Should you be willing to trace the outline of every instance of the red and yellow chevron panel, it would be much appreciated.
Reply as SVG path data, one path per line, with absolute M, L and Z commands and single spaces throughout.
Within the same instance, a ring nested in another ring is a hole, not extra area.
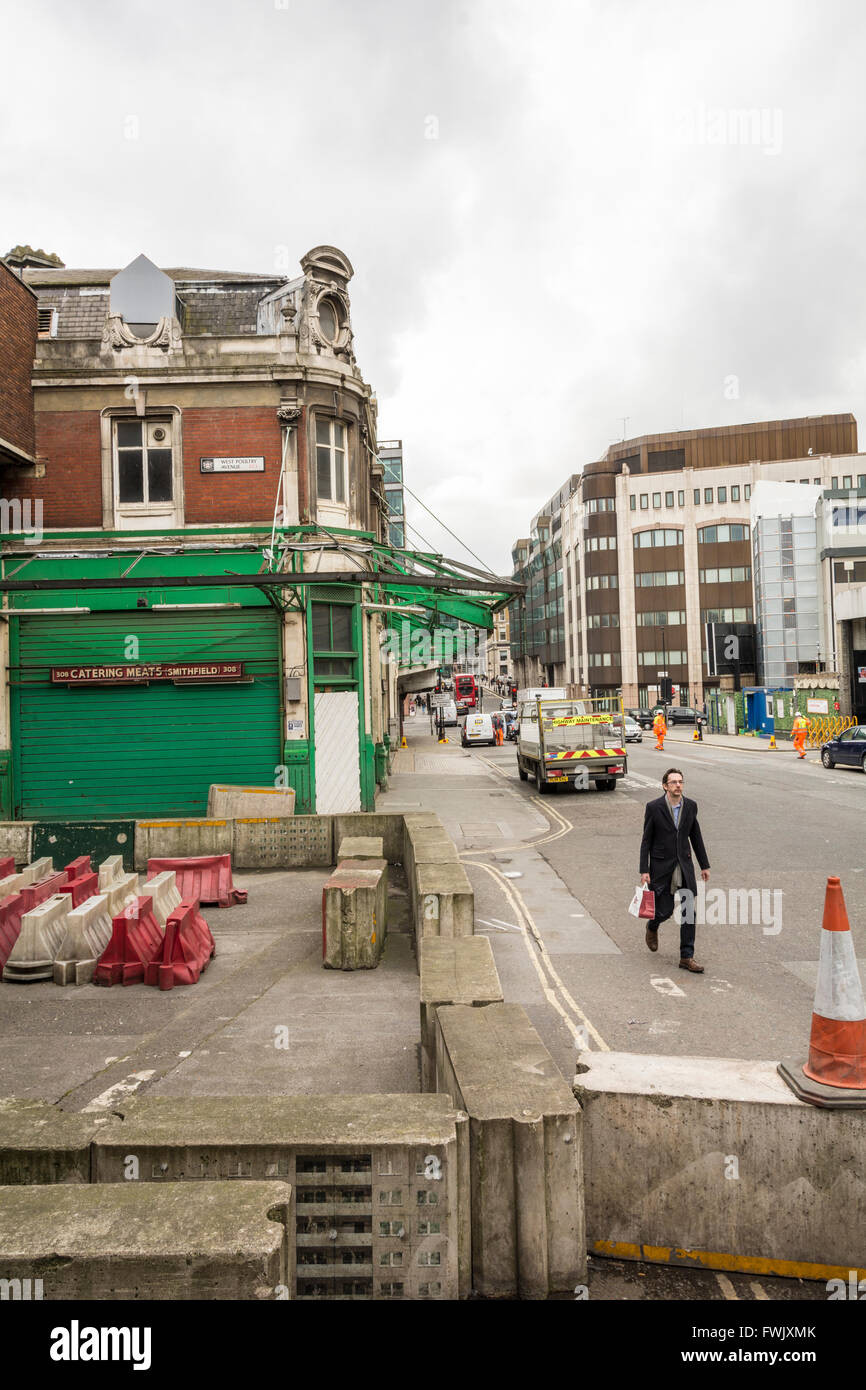
M 625 756 L 625 750 L 621 748 L 600 748 L 598 749 L 576 750 L 555 753 L 546 755 L 546 761 L 564 760 L 600 757 L 609 757 L 614 756 L 621 757 Z

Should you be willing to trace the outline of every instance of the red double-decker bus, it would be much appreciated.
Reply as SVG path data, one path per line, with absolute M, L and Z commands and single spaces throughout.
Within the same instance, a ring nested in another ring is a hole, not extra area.
M 475 676 L 467 674 L 455 674 L 454 681 L 455 702 L 459 710 L 475 709 L 477 705 L 477 690 Z

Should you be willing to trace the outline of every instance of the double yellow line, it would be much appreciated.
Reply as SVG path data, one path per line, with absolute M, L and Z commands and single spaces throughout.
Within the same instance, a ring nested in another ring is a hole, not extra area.
M 546 1000 L 559 1016 L 571 1035 L 578 1051 L 591 1050 L 590 1038 L 598 1050 L 609 1051 L 609 1046 L 574 999 L 554 966 L 540 931 L 520 893 L 496 866 L 478 861 L 472 856 L 491 852 L 485 849 L 462 852 L 459 857 L 467 866 L 483 870 L 496 882 L 514 912 L 515 921 Z M 512 846 L 496 846 L 496 853 L 527 850 L 560 839 L 572 831 L 573 824 L 539 797 L 532 797 L 533 801 L 551 821 L 554 827 L 549 834 Z

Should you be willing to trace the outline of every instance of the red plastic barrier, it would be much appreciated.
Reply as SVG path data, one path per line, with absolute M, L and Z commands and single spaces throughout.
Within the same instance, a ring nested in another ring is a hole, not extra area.
M 113 920 L 111 940 L 95 966 L 94 983 L 103 985 L 130 984 L 143 980 L 146 965 L 157 956 L 162 947 L 162 933 L 152 911 L 152 898 L 139 897 Z
M 72 894 L 72 907 L 78 907 L 86 900 L 98 892 L 98 876 L 96 872 L 88 871 L 79 876 L 68 880 L 58 888 L 58 892 Z
M 91 872 L 92 868 L 91 857 L 88 855 L 81 855 L 65 866 L 64 872 L 69 879 L 75 879 Z
M 175 871 L 177 888 L 184 903 L 195 901 L 224 908 L 247 901 L 247 891 L 234 888 L 232 882 L 231 859 L 230 854 L 183 858 L 160 858 L 148 859 L 147 880 L 166 870 Z
M 11 875 L 15 873 L 16 869 L 14 856 L 8 856 L 0 859 L 0 879 Z
M 27 904 L 24 910 L 28 911 L 35 907 L 52 895 L 63 891 L 68 882 L 64 871 L 57 871 L 43 879 L 22 889 L 22 894 Z
M 190 985 L 196 983 L 215 952 L 215 945 L 209 928 L 200 913 L 198 901 L 184 902 L 170 914 L 167 920 L 163 947 L 159 957 L 149 962 L 145 969 L 145 984 L 158 985 L 161 990 L 171 989 L 175 984 Z

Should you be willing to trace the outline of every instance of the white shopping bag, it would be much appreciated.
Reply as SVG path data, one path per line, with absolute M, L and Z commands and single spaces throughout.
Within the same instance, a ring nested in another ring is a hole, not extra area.
M 629 914 L 638 918 L 643 896 L 644 888 L 643 884 L 640 884 L 635 888 L 634 895 L 628 908 Z

